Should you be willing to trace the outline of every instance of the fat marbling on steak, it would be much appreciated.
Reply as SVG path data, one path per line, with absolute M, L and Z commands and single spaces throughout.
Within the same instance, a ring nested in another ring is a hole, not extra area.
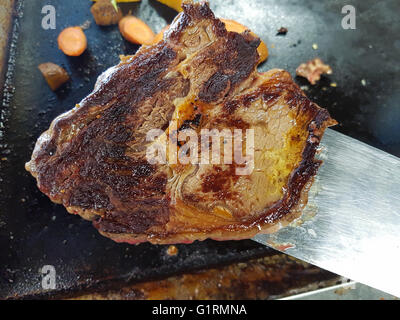
M 133 56 L 123 58 L 119 65 L 111 68 L 100 76 L 92 93 L 74 108 L 56 118 L 38 140 L 27 168 L 36 179 L 39 189 L 53 201 L 64 205 L 69 212 L 91 220 L 100 233 L 116 241 L 164 243 L 190 242 L 210 238 L 222 240 L 249 238 L 260 232 L 272 232 L 298 215 L 300 203 L 304 203 L 307 191 L 321 163 L 313 158 L 326 127 L 335 124 L 328 112 L 309 100 L 291 78 L 287 71 L 276 69 L 263 73 L 257 72 L 259 39 L 248 33 L 227 32 L 223 23 L 215 18 L 207 3 L 187 3 L 183 5 L 184 11 L 177 16 L 161 42 L 152 46 L 144 46 Z M 190 126 L 196 129 L 254 129 L 254 169 L 249 175 L 237 175 L 234 169 L 237 164 L 151 164 L 146 157 L 147 142 L 146 135 L 151 129 L 163 129 L 166 133 L 173 122 L 179 127 Z

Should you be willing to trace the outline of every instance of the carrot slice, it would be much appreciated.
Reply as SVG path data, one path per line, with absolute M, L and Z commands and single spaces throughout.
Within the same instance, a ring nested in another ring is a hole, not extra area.
M 87 46 L 87 39 L 81 27 L 78 26 L 74 27 L 69 27 L 65 29 L 59 34 L 58 39 L 58 43 L 59 49 L 63 51 L 65 55 L 72 56 L 78 56 L 82 54 L 86 50 Z
M 227 31 L 230 31 L 240 33 L 244 32 L 245 30 L 249 30 L 249 28 L 245 26 L 234 20 L 220 18 L 221 21 L 224 22 Z M 262 41 L 257 49 L 257 50 L 260 57 L 259 63 L 263 62 L 264 61 L 268 58 L 268 49 L 265 43 L 265 42 L 260 39 Z M 255 33 L 251 32 L 252 35 L 259 38 Z
M 154 38 L 152 44 L 155 44 L 159 42 L 163 39 L 164 32 L 168 29 L 170 25 L 166 25 Z
M 141 20 L 133 16 L 129 15 L 121 19 L 119 23 L 119 29 L 123 37 L 128 41 L 137 44 L 151 45 L 155 36 L 153 32 L 147 24 Z

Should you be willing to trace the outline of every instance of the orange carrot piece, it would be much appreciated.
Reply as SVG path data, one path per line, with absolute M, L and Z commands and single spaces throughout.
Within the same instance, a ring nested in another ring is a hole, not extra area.
M 121 19 L 119 23 L 119 29 L 123 37 L 128 41 L 137 44 L 148 45 L 152 44 L 155 36 L 153 32 L 147 24 L 141 20 L 133 16 L 129 15 Z
M 163 36 L 165 32 L 169 27 L 171 25 L 166 25 L 154 38 L 152 44 L 155 44 L 159 42 L 163 39 Z
M 63 51 L 65 55 L 72 56 L 78 56 L 82 54 L 86 50 L 87 46 L 87 39 L 81 27 L 77 26 L 73 27 L 69 27 L 65 29 L 59 34 L 58 39 L 58 43 L 59 49 Z
M 224 23 L 227 30 L 228 31 L 240 33 L 244 32 L 245 30 L 249 30 L 249 28 L 234 20 L 221 18 L 219 19 Z
M 257 49 L 258 52 L 260 57 L 259 64 L 267 59 L 269 54 L 268 49 L 264 41 L 261 41 L 261 42 Z

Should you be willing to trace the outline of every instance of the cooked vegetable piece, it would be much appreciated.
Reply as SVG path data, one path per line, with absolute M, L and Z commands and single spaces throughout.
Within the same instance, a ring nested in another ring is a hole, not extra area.
M 182 10 L 182 6 L 181 8 L 182 2 L 182 0 L 156 0 L 159 2 L 166 5 L 171 8 L 179 12 L 183 11 Z
M 129 15 L 122 18 L 119 22 L 119 29 L 123 37 L 130 42 L 137 44 L 148 45 L 152 44 L 155 36 L 153 32 L 147 24 L 138 18 L 133 16 Z
M 73 27 L 69 27 L 65 29 L 59 34 L 58 39 L 58 46 L 66 55 L 71 56 L 78 56 L 82 54 L 86 50 L 87 46 L 87 39 L 81 27 L 77 26 Z
M 246 30 L 250 30 L 249 28 L 234 20 L 221 18 L 219 19 L 223 22 L 224 22 L 226 29 L 229 31 L 240 33 L 244 32 Z M 264 61 L 268 58 L 268 49 L 265 43 L 265 42 L 260 39 L 262 41 L 257 49 L 257 50 L 260 57 L 259 63 L 263 62 Z M 251 32 L 252 35 L 259 38 L 254 32 Z
M 118 11 L 117 12 L 110 0 L 98 0 L 91 8 L 90 10 L 94 18 L 97 25 L 106 26 L 110 25 L 117 24 L 122 17 L 123 17 L 121 9 L 117 7 Z
M 69 76 L 65 69 L 56 64 L 50 62 L 46 62 L 39 65 L 38 67 L 45 79 L 49 86 L 53 91 L 57 90 L 60 86 L 69 80 Z

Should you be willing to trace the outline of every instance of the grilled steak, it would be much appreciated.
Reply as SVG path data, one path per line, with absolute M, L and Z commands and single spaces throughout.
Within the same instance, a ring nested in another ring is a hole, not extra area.
M 300 214 L 299 207 L 306 202 L 306 193 L 320 164 L 314 157 L 320 139 L 326 127 L 335 124 L 326 111 L 309 100 L 292 80 L 288 72 L 276 69 L 263 73 L 257 73 L 259 39 L 247 31 L 241 34 L 226 31 L 223 23 L 215 18 L 207 3 L 189 3 L 183 5 L 184 10 L 174 21 L 161 42 L 152 46 L 143 46 L 134 56 L 124 57 L 119 65 L 111 68 L 100 76 L 92 93 L 70 111 L 57 117 L 37 141 L 31 160 L 25 166 L 36 179 L 39 189 L 53 201 L 64 205 L 69 212 L 91 220 L 100 233 L 116 241 L 164 243 L 190 242 L 210 238 L 222 240 L 248 238 L 260 232 L 271 232 Z M 161 129 L 166 133 L 157 140 L 171 140 L 172 124 L 177 128 L 176 133 L 189 127 L 198 132 L 203 129 L 254 130 L 253 169 L 247 174 L 238 174 L 235 170 L 247 164 L 228 163 L 216 164 L 172 164 L 169 157 L 167 163 L 150 163 L 146 155 L 148 148 L 155 141 L 147 141 L 146 136 L 150 129 Z

